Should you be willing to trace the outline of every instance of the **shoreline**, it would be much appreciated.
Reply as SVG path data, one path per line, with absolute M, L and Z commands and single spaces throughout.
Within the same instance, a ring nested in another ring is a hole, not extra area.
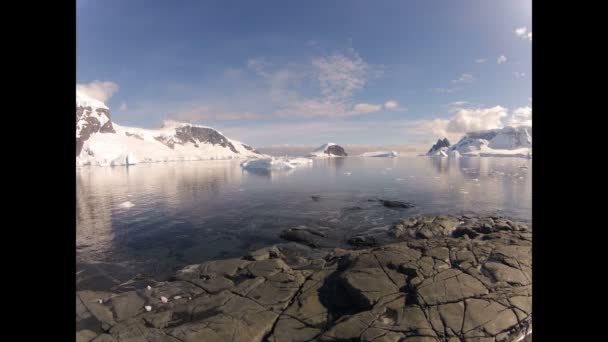
M 135 341 L 142 336 L 151 341 L 227 340 L 242 341 L 330 341 L 354 339 L 364 341 L 395 341 L 405 338 L 413 341 L 484 340 L 489 338 L 498 341 L 526 340 L 526 333 L 531 331 L 532 299 L 531 260 L 532 230 L 530 225 L 502 217 L 437 215 L 408 217 L 399 221 L 387 231 L 368 234 L 355 241 L 352 249 L 320 248 L 324 235 L 302 230 L 292 235 L 289 242 L 259 249 L 239 258 L 210 261 L 184 267 L 169 280 L 146 287 L 144 279 L 136 279 L 114 292 L 84 290 L 76 292 L 77 312 L 77 341 Z

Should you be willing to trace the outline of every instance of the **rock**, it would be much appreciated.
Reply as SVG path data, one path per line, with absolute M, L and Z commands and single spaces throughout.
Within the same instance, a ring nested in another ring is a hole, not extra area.
M 279 249 L 275 246 L 270 246 L 272 247 L 267 247 L 251 252 L 250 252 L 248 256 L 244 257 L 244 259 L 249 260 L 258 261 L 265 260 L 273 258 L 278 258 L 282 257 L 282 255 Z
M 111 307 L 112 307 L 117 321 L 121 321 L 134 316 L 143 311 L 145 301 L 134 291 L 130 291 L 111 298 L 110 303 Z
M 429 305 L 434 305 L 459 301 L 468 298 L 481 296 L 489 293 L 488 289 L 477 279 L 457 269 L 448 269 L 430 278 L 425 279 L 417 288 L 418 300 L 422 303 Z
M 76 342 L 89 342 L 95 338 L 98 334 L 90 330 L 86 329 L 75 332 L 77 333 L 76 334 Z
M 158 341 L 169 342 L 192 341 L 346 341 L 514 341 L 531 329 L 532 303 L 532 280 L 531 238 L 528 225 L 497 217 L 471 217 L 443 216 L 418 216 L 402 219 L 392 231 L 400 234 L 397 242 L 354 250 L 335 249 L 324 251 L 293 242 L 253 251 L 243 258 L 212 261 L 186 267 L 176 273 L 171 281 L 156 284 L 153 288 L 119 293 L 80 291 L 76 294 L 77 341 Z M 300 228 L 295 230 L 309 238 L 328 239 L 327 234 Z M 364 247 L 367 236 L 355 236 L 351 241 Z M 457 234 L 461 227 L 478 235 L 472 237 Z M 162 297 L 171 299 L 164 303 Z
M 283 239 L 290 241 L 299 242 L 311 247 L 330 247 L 333 243 L 327 239 L 326 240 L 326 235 L 320 231 L 309 228 L 291 228 L 281 232 L 280 237 Z
M 117 342 L 117 341 L 112 335 L 106 334 L 101 334 L 91 341 L 92 342 Z
M 161 329 L 167 327 L 172 319 L 173 313 L 172 311 L 165 311 L 157 313 L 150 313 L 143 315 L 143 318 L 146 323 L 147 324 L 152 327 Z
M 371 247 L 376 245 L 376 241 L 374 237 L 372 236 L 355 236 L 347 240 L 347 242 L 350 245 L 358 247 Z
M 442 150 L 446 150 L 449 146 L 450 148 L 450 143 L 448 139 L 446 138 L 442 139 L 444 140 L 438 139 L 436 143 L 436 144 L 433 145 L 427 153 L 427 155 L 431 155 L 436 152 Z
M 399 223 L 395 224 L 389 231 L 390 235 L 397 238 L 404 237 L 428 239 L 436 237 L 441 237 L 450 236 L 455 229 L 460 225 L 460 221 L 458 218 L 451 216 L 439 216 L 433 217 L 419 216 L 415 216 L 406 219 L 402 219 Z
M 381 202 L 383 206 L 387 207 L 388 208 L 411 208 L 415 206 L 412 203 L 399 201 L 387 200 L 380 199 L 379 202 Z
M 366 268 L 345 272 L 342 277 L 342 284 L 351 297 L 359 308 L 368 309 L 378 302 L 380 298 L 390 294 L 397 293 L 399 289 L 384 272 L 381 268 Z

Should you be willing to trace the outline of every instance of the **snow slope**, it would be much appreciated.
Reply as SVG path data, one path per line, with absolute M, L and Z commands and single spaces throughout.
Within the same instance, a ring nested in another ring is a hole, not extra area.
M 334 143 L 326 143 L 309 153 L 306 157 L 323 158 L 340 157 L 344 157 L 348 155 L 342 147 Z
M 76 140 L 77 144 L 76 159 L 77 166 L 94 165 L 102 166 L 115 165 L 128 165 L 151 162 L 184 161 L 223 159 L 255 158 L 266 157 L 250 146 L 226 137 L 220 132 L 210 127 L 172 121 L 166 121 L 160 129 L 145 129 L 118 125 L 112 122 L 107 106 L 101 102 L 81 94 L 77 93 L 76 112 Z

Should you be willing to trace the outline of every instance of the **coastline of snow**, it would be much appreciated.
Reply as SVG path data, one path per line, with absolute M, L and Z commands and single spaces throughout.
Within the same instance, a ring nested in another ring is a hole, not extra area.
M 163 136 L 171 137 L 175 134 L 175 130 L 172 126 L 159 129 L 145 129 L 120 126 L 114 123 L 115 133 L 93 134 L 84 144 L 81 154 L 75 158 L 77 166 L 116 166 L 133 165 L 139 163 L 215 160 L 236 159 L 266 157 L 249 150 L 241 143 L 235 140 L 227 139 L 239 153 L 235 153 L 229 149 L 219 145 L 205 144 L 198 144 L 198 148 L 192 143 L 182 145 L 176 144 L 170 148 L 157 139 Z
M 362 157 L 398 157 L 398 152 L 394 151 L 375 151 L 373 152 L 366 152 L 360 155 Z

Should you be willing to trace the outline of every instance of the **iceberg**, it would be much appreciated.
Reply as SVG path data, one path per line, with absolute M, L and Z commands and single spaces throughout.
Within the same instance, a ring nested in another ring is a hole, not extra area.
M 362 157 L 398 157 L 398 152 L 394 151 L 375 151 L 373 152 L 367 152 L 360 155 Z
M 254 159 L 249 159 L 244 161 L 240 164 L 243 169 L 258 170 L 290 170 L 302 165 L 308 165 L 312 163 L 312 160 L 307 158 L 295 158 L 291 159 L 287 158 L 256 158 Z

